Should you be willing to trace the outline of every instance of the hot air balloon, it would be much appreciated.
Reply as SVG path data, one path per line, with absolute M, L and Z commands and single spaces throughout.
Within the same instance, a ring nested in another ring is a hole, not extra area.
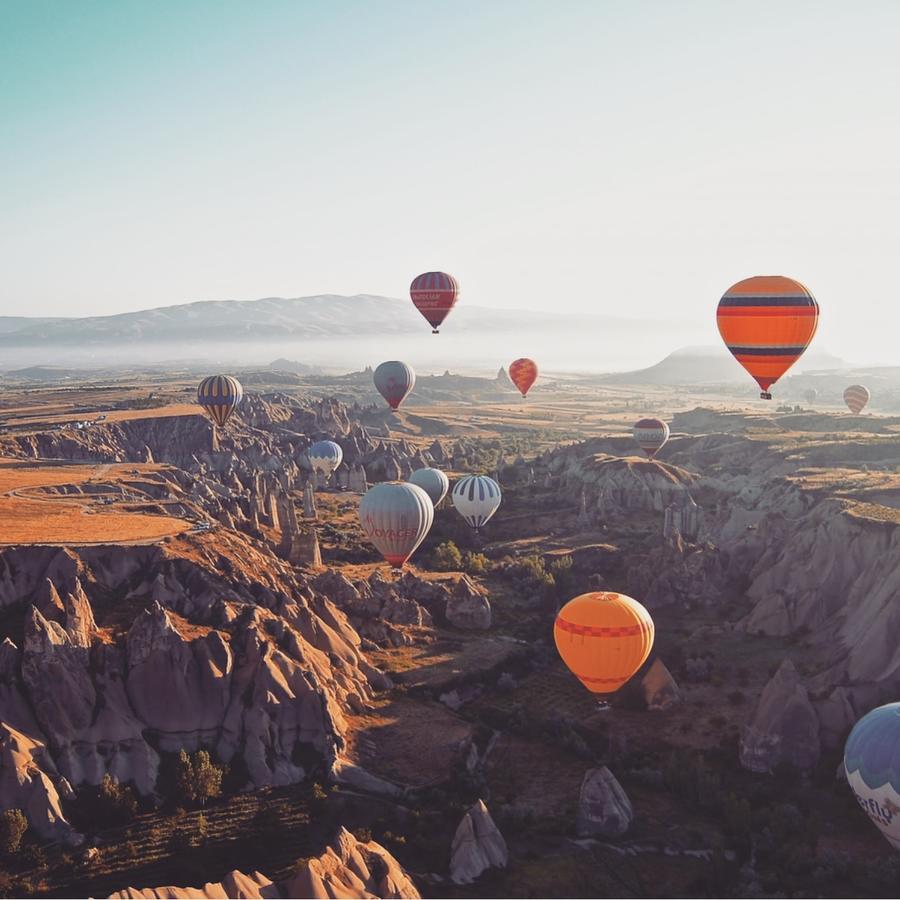
M 373 373 L 373 380 L 376 388 L 389 404 L 395 411 L 412 390 L 415 384 L 415 373 L 411 367 L 401 361 L 387 361 L 380 364 Z
M 865 386 L 856 384 L 846 388 L 843 394 L 844 401 L 853 414 L 860 414 L 870 400 L 870 392 Z
M 197 401 L 215 425 L 224 426 L 242 399 L 243 393 L 242 386 L 236 378 L 226 375 L 215 375 L 206 378 L 199 384 L 197 395 Z
M 612 592 L 590 592 L 571 599 L 558 613 L 554 626 L 554 638 L 557 649 L 564 663 L 589 691 L 602 694 L 614 692 L 629 680 L 645 662 L 653 646 L 655 630 L 653 621 L 645 607 L 637 601 L 623 594 Z
M 524 398 L 538 377 L 538 368 L 535 362 L 528 358 L 520 358 L 512 362 L 509 366 L 508 373 L 511 380 Z
M 667 441 L 670 434 L 668 425 L 660 419 L 654 418 L 642 418 L 633 427 L 633 435 L 635 440 L 648 457 L 652 459 Z
M 717 322 L 720 333 L 728 349 L 760 386 L 762 399 L 771 399 L 770 386 L 780 378 L 803 353 L 813 338 L 818 324 L 819 306 L 811 292 L 799 282 L 783 276 L 757 276 L 735 283 L 722 297 L 718 305 Z
M 429 496 L 436 509 L 446 495 L 449 488 L 449 480 L 446 474 L 441 470 L 429 467 L 416 470 L 408 477 L 408 482 L 422 488 Z
M 501 488 L 494 479 L 483 475 L 466 475 L 455 483 L 452 493 L 452 501 L 457 511 L 471 527 L 477 531 L 493 516 L 501 502 Z
M 459 293 L 459 286 L 455 278 L 443 272 L 427 272 L 415 277 L 410 286 L 410 295 L 413 303 L 418 310 L 431 325 L 434 333 L 439 333 L 438 329 L 457 301 Z
M 808 389 L 804 392 L 803 397 L 807 404 L 812 405 L 816 400 L 818 396 L 818 391 L 815 389 Z
M 844 765 L 847 781 L 862 808 L 894 847 L 900 851 L 900 703 L 895 702 L 877 708 L 869 712 L 855 724 L 845 744 Z
M 382 554 L 395 570 L 401 568 L 422 542 L 432 525 L 434 513 L 432 501 L 423 489 L 414 484 L 395 482 L 375 484 L 362 498 L 359 505 L 359 515 L 362 528 L 367 538 Z
M 343 458 L 342 448 L 335 442 L 328 440 L 323 440 L 314 443 L 307 451 L 307 456 L 313 470 L 323 474 L 327 479 L 340 465 Z

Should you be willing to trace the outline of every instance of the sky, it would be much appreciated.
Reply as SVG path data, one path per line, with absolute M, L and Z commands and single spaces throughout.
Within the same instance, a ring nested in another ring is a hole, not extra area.
M 678 2 L 638 0 L 383 0 L 368 2 L 109 0 L 0 0 L 0 315 L 102 315 L 197 300 L 366 293 L 403 297 L 414 274 L 440 268 L 457 276 L 465 304 L 610 314 L 689 322 L 699 344 L 716 342 L 715 305 L 729 284 L 754 274 L 786 274 L 807 283 L 822 306 L 819 346 L 855 362 L 893 362 L 900 307 L 891 294 L 900 227 L 900 116 L 900 5 L 893 2 Z

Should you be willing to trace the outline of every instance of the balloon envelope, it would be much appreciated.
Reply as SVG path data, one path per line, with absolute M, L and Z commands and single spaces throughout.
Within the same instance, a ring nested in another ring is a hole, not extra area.
M 856 384 L 847 387 L 843 394 L 844 401 L 852 413 L 859 414 L 865 408 L 869 401 L 871 396 L 869 391 L 865 386 Z
M 455 483 L 452 493 L 452 501 L 457 511 L 471 527 L 477 530 L 489 521 L 499 507 L 502 497 L 500 487 L 494 479 L 483 475 L 466 475 Z
M 410 295 L 413 303 L 419 311 L 431 325 L 434 333 L 438 333 L 438 329 L 457 301 L 459 293 L 459 287 L 455 278 L 443 272 L 427 272 L 415 277 L 410 286 Z
M 367 538 L 393 567 L 400 568 L 416 550 L 429 531 L 433 521 L 434 509 L 430 498 L 422 488 L 408 483 L 390 482 L 373 485 L 362 498 L 359 505 L 359 515 L 362 528 Z
M 315 442 L 307 452 L 311 467 L 315 470 L 329 476 L 340 466 L 343 457 L 342 448 L 335 442 L 328 440 Z
M 446 495 L 449 488 L 449 480 L 446 474 L 441 470 L 429 467 L 416 470 L 408 477 L 408 482 L 422 488 L 428 495 L 436 508 Z
M 653 622 L 647 610 L 637 601 L 625 595 L 613 592 L 591 592 L 572 599 L 558 613 L 554 626 L 554 638 L 557 649 L 564 663 L 589 691 L 596 693 L 612 693 L 628 681 L 645 662 L 653 646 L 655 631 Z
M 509 366 L 508 373 L 510 378 L 524 398 L 538 377 L 538 368 L 536 363 L 532 360 L 528 358 L 521 358 L 512 362 Z
M 373 379 L 376 388 L 395 411 L 412 390 L 415 384 L 415 373 L 411 367 L 401 361 L 387 361 L 382 363 L 374 370 Z
M 633 427 L 633 435 L 636 442 L 650 459 L 659 451 L 669 438 L 670 431 L 668 425 L 660 419 L 654 418 L 645 418 L 638 421 Z
M 763 399 L 771 399 L 768 388 L 780 378 L 803 353 L 813 338 L 818 324 L 819 306 L 811 292 L 799 282 L 783 276 L 757 276 L 737 282 L 721 297 L 717 312 L 717 324 L 721 335 L 730 352 L 760 386 Z
M 224 426 L 242 399 L 243 393 L 242 386 L 236 378 L 226 375 L 213 375 L 202 380 L 198 388 L 197 402 L 216 425 Z
M 848 783 L 861 807 L 894 847 L 900 850 L 900 703 L 892 703 L 870 711 L 854 725 L 845 745 L 844 766 Z

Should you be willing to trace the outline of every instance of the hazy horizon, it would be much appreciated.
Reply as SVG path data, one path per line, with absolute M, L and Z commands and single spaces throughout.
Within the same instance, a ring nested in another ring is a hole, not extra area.
M 728 285 L 751 274 L 782 273 L 806 282 L 820 300 L 823 315 L 816 344 L 839 356 L 872 364 L 892 362 L 896 315 L 882 285 L 891 283 L 899 189 L 895 173 L 900 131 L 890 115 L 900 83 L 900 7 L 869 3 L 864 16 L 842 4 L 543 2 L 330 4 L 194 2 L 189 5 L 85 0 L 77 4 L 8 0 L 0 8 L 0 116 L 7 127 L 0 148 L 0 315 L 107 315 L 201 300 L 366 293 L 403 298 L 414 274 L 434 267 L 451 271 L 462 284 L 461 304 L 679 320 L 696 344 L 715 344 L 715 304 Z M 619 353 L 596 335 L 598 356 Z

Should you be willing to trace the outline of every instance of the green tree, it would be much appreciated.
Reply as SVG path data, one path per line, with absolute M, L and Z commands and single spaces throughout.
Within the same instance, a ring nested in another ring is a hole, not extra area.
M 20 809 L 6 809 L 0 816 L 0 850 L 5 855 L 12 855 L 18 852 L 24 835 L 28 828 L 28 820 Z
M 463 558 L 461 552 L 453 541 L 447 541 L 438 545 L 431 554 L 431 567 L 438 571 L 461 571 L 463 564 Z
M 186 751 L 181 750 L 176 767 L 176 785 L 179 796 L 193 803 L 205 805 L 208 800 L 221 795 L 224 767 L 213 764 L 207 751 L 203 750 L 196 751 L 192 759 Z
M 98 813 L 102 821 L 112 824 L 122 824 L 131 821 L 137 813 L 138 803 L 133 790 L 130 786 L 121 784 L 108 773 L 104 775 L 98 790 L 97 799 Z

